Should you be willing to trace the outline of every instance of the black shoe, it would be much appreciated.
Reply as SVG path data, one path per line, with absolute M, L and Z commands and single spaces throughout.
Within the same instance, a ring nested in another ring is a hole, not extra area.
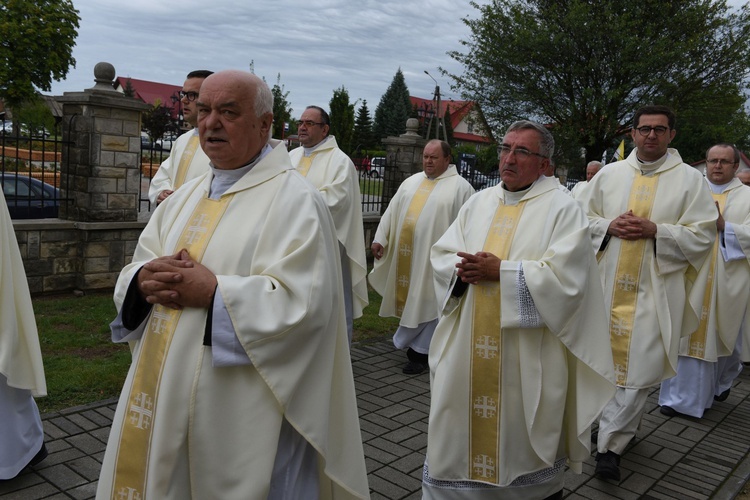
M 48 451 L 45 444 L 43 442 L 42 446 L 35 456 L 31 460 L 27 466 L 34 466 L 46 459 L 48 455 Z
M 598 435 L 599 431 L 597 430 L 591 432 L 591 443 L 593 444 L 597 444 L 598 442 Z
M 603 479 L 616 481 L 620 482 L 620 471 L 619 467 L 620 459 L 620 455 L 611 451 L 607 451 L 606 453 L 597 453 L 596 458 L 596 462 L 595 475 Z
M 426 363 L 422 363 L 411 361 L 407 362 L 402 371 L 405 374 L 413 375 L 417 375 L 422 373 L 426 371 L 430 366 Z
M 671 407 L 667 406 L 661 406 L 660 409 L 660 413 L 670 418 L 675 416 L 679 413 Z
M 728 389 L 724 391 L 719 395 L 712 398 L 716 401 L 721 402 L 725 401 L 728 397 L 730 393 L 730 389 Z

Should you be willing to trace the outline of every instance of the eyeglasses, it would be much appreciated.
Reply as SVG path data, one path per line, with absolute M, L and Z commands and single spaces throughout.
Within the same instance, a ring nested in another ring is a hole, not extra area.
M 668 127 L 660 126 L 653 127 L 647 126 L 643 126 L 636 129 L 640 135 L 646 137 L 650 135 L 651 131 L 654 131 L 655 135 L 659 137 L 664 135 L 668 129 Z
M 297 121 L 297 126 L 299 127 L 303 125 L 306 127 L 311 127 L 317 125 L 322 126 L 326 124 L 324 123 L 320 123 L 309 120 L 299 120 L 301 121 Z
M 506 157 L 512 153 L 515 155 L 516 159 L 521 160 L 528 159 L 531 155 L 536 156 L 545 159 L 549 158 L 539 153 L 532 152 L 527 149 L 523 148 L 518 148 L 512 149 L 508 146 L 504 145 L 498 146 L 498 154 L 501 158 Z
M 181 91 L 180 90 L 179 95 L 180 99 L 186 99 L 189 101 L 187 102 L 192 102 L 196 100 L 199 95 L 198 92 L 188 91 L 189 92 Z
M 722 168 L 734 165 L 736 162 L 731 161 L 722 159 L 708 159 L 707 158 L 706 163 L 711 166 L 716 166 L 718 163 Z

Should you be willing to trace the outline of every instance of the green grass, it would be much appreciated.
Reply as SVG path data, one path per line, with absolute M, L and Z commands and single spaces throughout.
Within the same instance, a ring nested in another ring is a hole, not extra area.
M 381 196 L 383 188 L 383 182 L 381 179 L 369 178 L 365 179 L 360 177 L 359 181 L 360 187 L 360 191 L 362 195 L 368 195 Z
M 117 316 L 111 293 L 101 294 L 88 294 L 82 297 L 71 296 L 35 297 L 33 303 L 39 333 L 48 391 L 47 397 L 36 399 L 42 414 L 93 402 L 118 397 L 131 361 L 131 355 L 127 344 L 116 344 L 111 342 L 109 323 Z M 365 309 L 362 317 L 354 321 L 353 341 L 368 342 L 391 336 L 398 326 L 398 318 L 379 318 L 380 296 L 370 289 L 369 294 L 370 303 Z

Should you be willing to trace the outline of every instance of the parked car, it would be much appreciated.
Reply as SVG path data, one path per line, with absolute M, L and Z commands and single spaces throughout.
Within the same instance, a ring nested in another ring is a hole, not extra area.
M 368 175 L 373 178 L 383 178 L 385 170 L 386 162 L 386 157 L 373 157 L 370 161 L 370 165 Z
M 0 134 L 4 135 L 8 135 L 12 134 L 13 130 L 13 122 L 9 120 L 3 120 L 2 122 L 2 126 L 0 129 Z
M 163 138 L 157 139 L 154 143 L 154 148 L 157 149 L 171 151 L 173 142 L 177 138 L 173 136 L 164 136 Z
M 144 149 L 152 149 L 153 145 L 147 133 L 143 132 L 142 131 L 140 135 L 141 139 L 141 148 Z
M 12 219 L 57 218 L 59 209 L 60 195 L 58 188 L 22 173 L 7 173 L 0 173 L 0 182 L 2 183 L 3 193 Z

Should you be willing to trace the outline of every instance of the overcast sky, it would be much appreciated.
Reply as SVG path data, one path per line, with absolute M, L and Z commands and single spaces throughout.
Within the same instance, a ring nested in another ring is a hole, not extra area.
M 53 82 L 52 96 L 93 87 L 93 67 L 100 61 L 111 62 L 120 76 L 181 85 L 187 72 L 196 69 L 249 69 L 252 61 L 255 73 L 273 86 L 279 73 L 293 110 L 292 116 L 298 118 L 306 105 L 315 104 L 327 109 L 334 89 L 345 86 L 352 102 L 366 98 L 372 117 L 379 101 L 400 66 L 411 95 L 431 99 L 435 86 L 425 69 L 439 82 L 443 98 L 461 98 L 450 90 L 448 78 L 440 75 L 439 66 L 459 74 L 462 67 L 445 53 L 451 50 L 461 50 L 460 39 L 468 39 L 469 31 L 461 18 L 478 18 L 478 11 L 465 0 L 322 0 L 303 2 L 291 0 L 127 0 L 72 0 L 81 19 L 74 51 L 76 66 L 63 82 Z

